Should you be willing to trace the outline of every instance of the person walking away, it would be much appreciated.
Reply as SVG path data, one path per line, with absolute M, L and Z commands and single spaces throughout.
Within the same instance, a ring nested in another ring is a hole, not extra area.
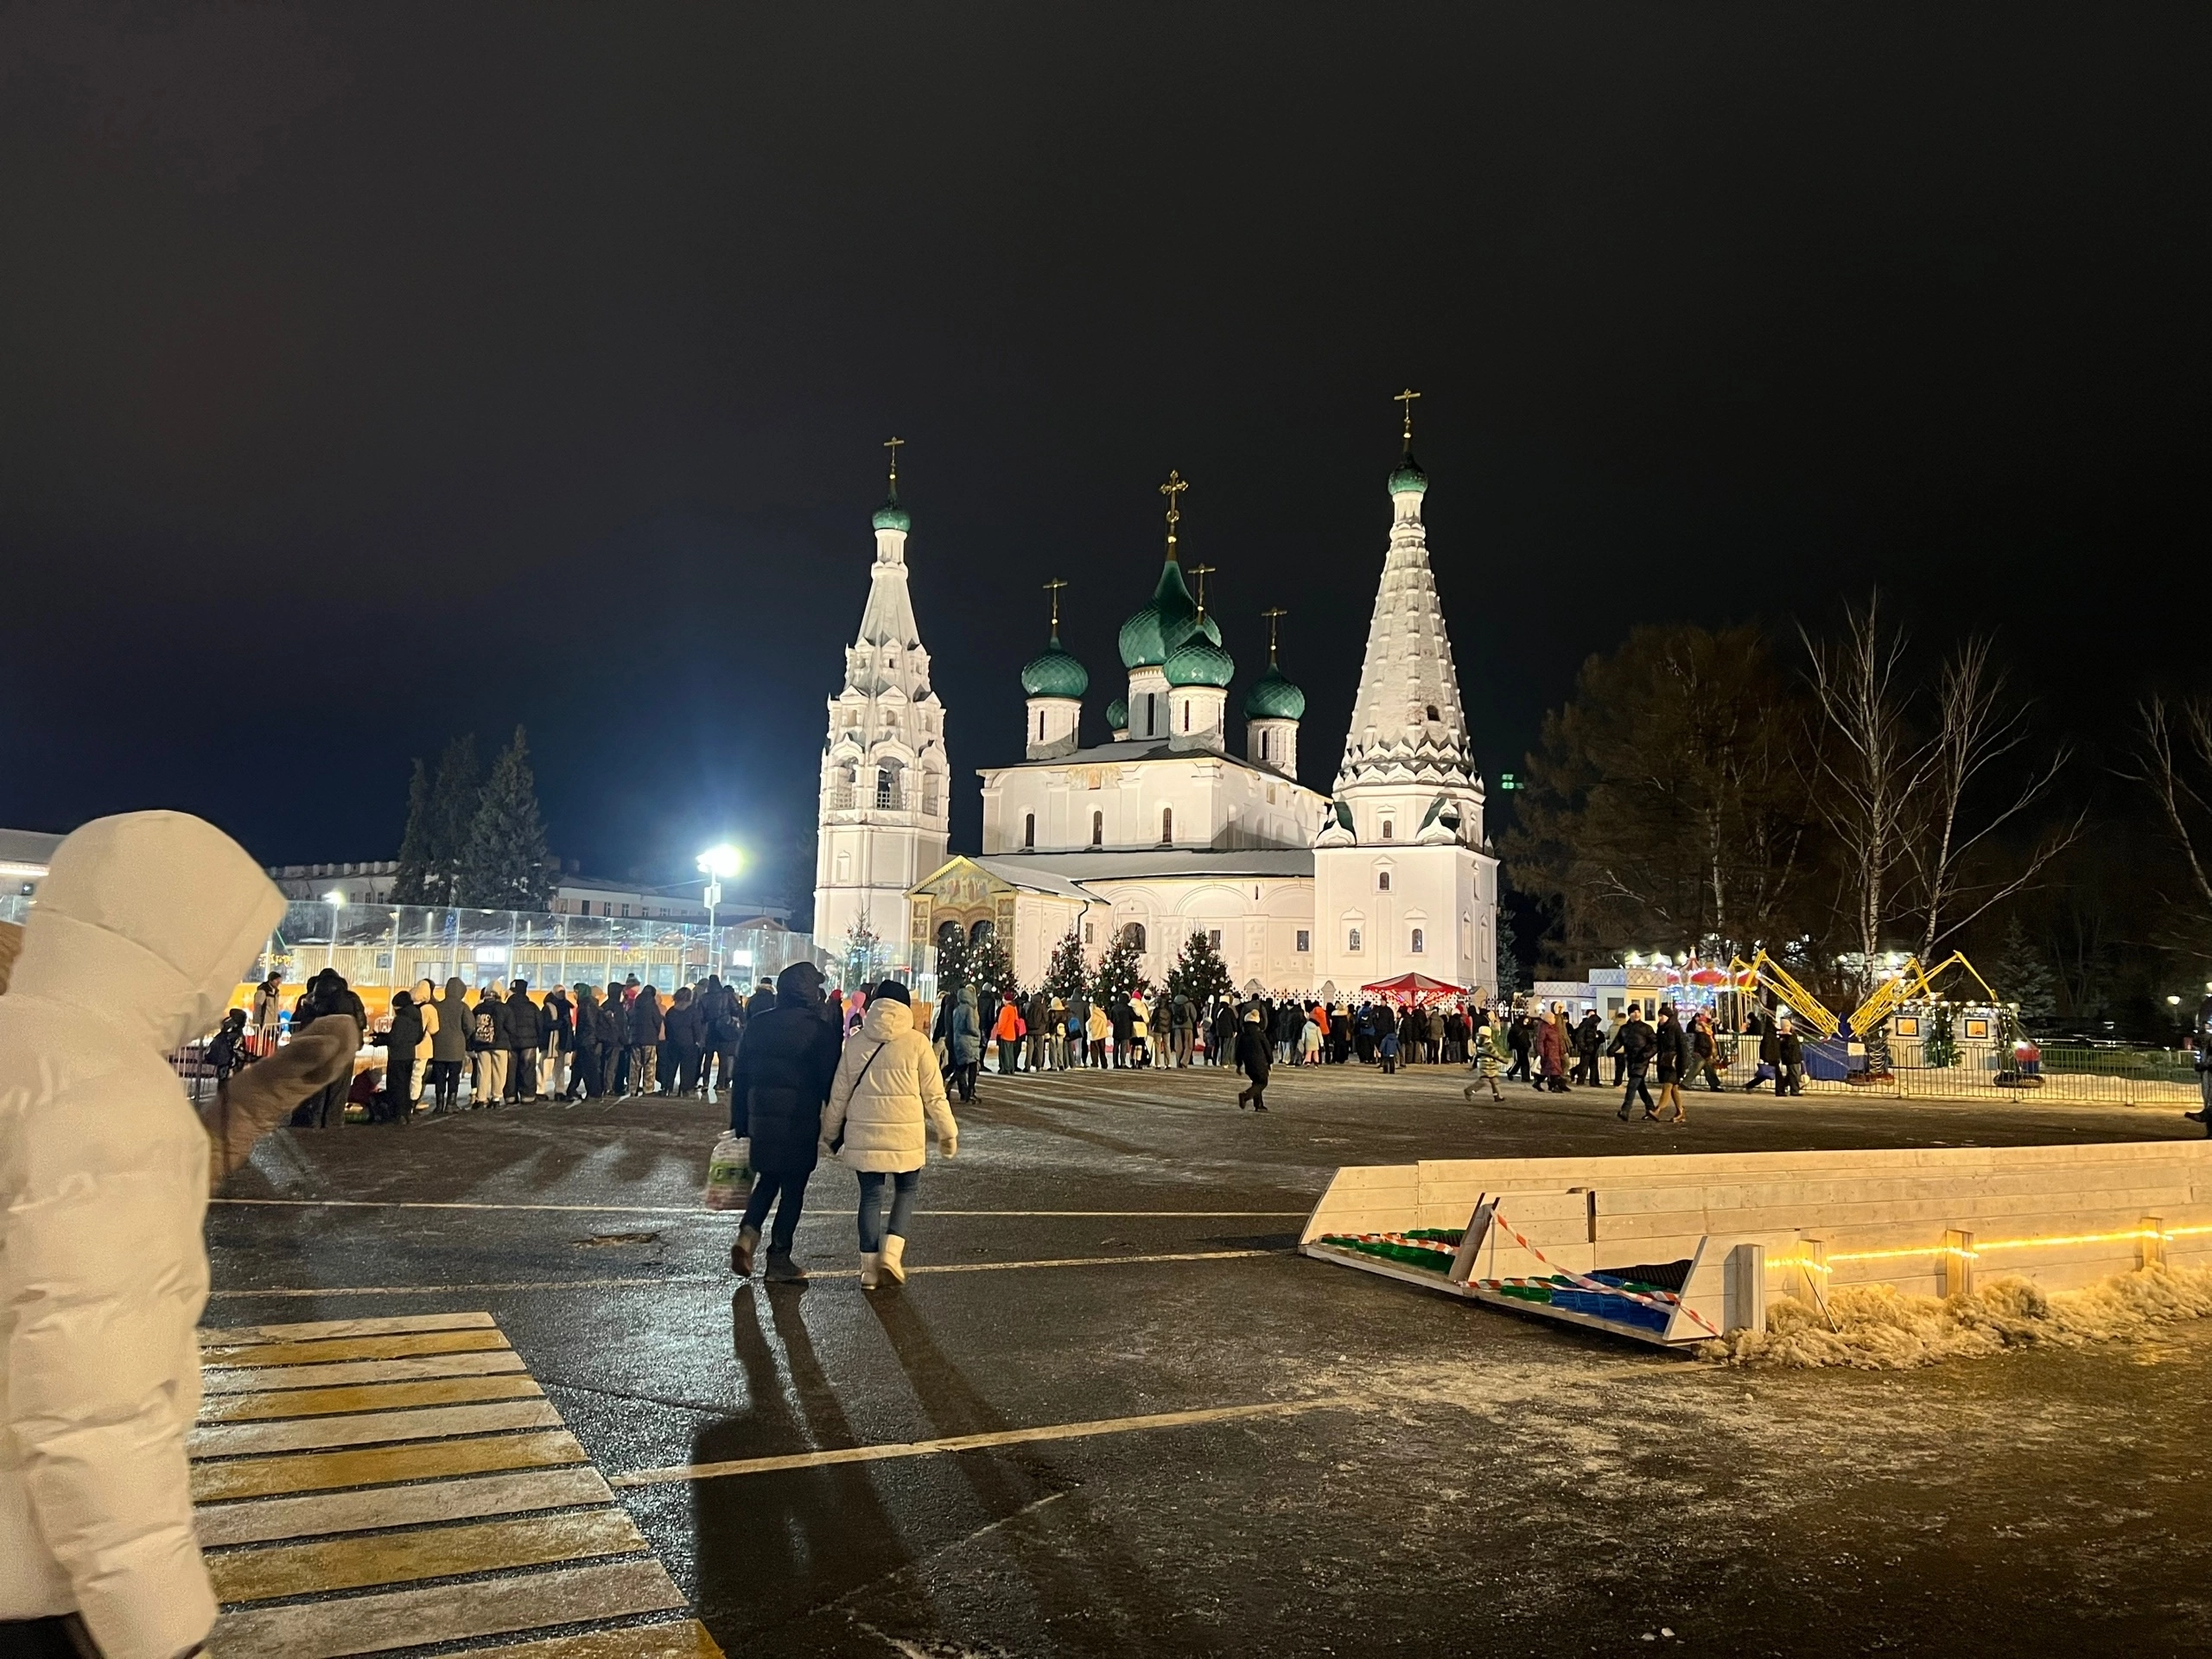
M 1694 1070 L 1701 1071 L 1709 1091 L 1720 1093 L 1722 1086 L 1718 1069 L 1719 1046 L 1708 1013 L 1700 1010 L 1694 1018 L 1689 1037 Z
M 1804 1065 L 1802 1044 L 1792 1020 L 1786 1020 L 1782 1022 L 1776 1039 L 1777 1075 L 1776 1091 L 1777 1096 L 1785 1094 L 1794 1096 L 1802 1096 L 1803 1090 Z
M 502 1015 L 509 1069 L 503 1096 L 510 1104 L 538 1100 L 537 1059 L 544 1040 L 545 1016 L 530 995 L 528 981 L 518 978 L 512 982 Z
M 952 1075 L 963 1103 L 973 1103 L 983 1048 L 983 1034 L 975 986 L 962 986 L 955 997 L 947 1029 L 946 1045 L 952 1068 Z
M 156 1659 L 200 1652 L 218 1611 L 194 1534 L 187 1451 L 201 1395 L 197 1325 L 209 1288 L 203 1225 L 214 1165 L 209 1132 L 191 1108 L 168 1056 L 213 1027 L 285 911 L 283 898 L 243 849 L 211 825 L 181 812 L 143 812 L 89 822 L 54 852 L 0 1007 L 0 1338 L 7 1344 L 0 1426 L 0 1652 Z M 247 1096 L 309 1052 L 296 1020 L 292 1045 L 234 1080 L 232 1100 Z M 338 1067 L 336 1058 L 296 1092 L 319 1096 Z M 274 1103 L 268 1122 L 280 1122 L 294 1101 Z
M 469 1033 L 473 1018 L 467 1004 L 465 983 L 458 976 L 448 978 L 442 995 L 433 995 L 438 1022 L 432 1037 L 429 1070 L 434 1115 L 448 1115 L 457 1109 L 460 1077 L 467 1062 Z
M 1046 1070 L 1049 1061 L 1049 1042 L 1052 1027 L 1052 999 L 1041 988 L 1031 995 L 1025 1015 L 1027 1070 L 1034 1074 Z
M 1682 1083 L 1688 1071 L 1689 1052 L 1688 1039 L 1672 1004 L 1662 1003 L 1655 1035 L 1656 1047 L 1653 1067 L 1660 1087 L 1656 1104 L 1662 1110 L 1671 1103 L 1674 1109 L 1673 1123 L 1686 1122 L 1686 1110 L 1681 1096 Z
M 702 1028 L 699 1011 L 690 988 L 679 985 L 673 993 L 671 1006 L 664 1018 L 666 1052 L 670 1063 L 661 1079 L 661 1096 L 690 1095 L 697 1088 L 699 1066 L 704 1050 Z
M 650 984 L 641 988 L 627 1010 L 627 1052 L 630 1064 L 629 1090 L 632 1096 L 641 1097 L 653 1093 L 660 1046 L 664 1039 L 663 1016 L 657 988 Z
M 251 1052 L 256 1058 L 264 1058 L 275 1052 L 282 1019 L 281 976 L 272 972 L 257 988 L 251 1001 L 251 1014 L 252 1042 Z
M 823 998 L 822 971 L 811 962 L 801 961 L 785 968 L 778 977 L 774 1006 L 749 1019 L 733 1074 L 730 1128 L 733 1134 L 749 1136 L 754 1183 L 731 1255 L 733 1272 L 749 1278 L 764 1224 L 773 1205 L 775 1215 L 765 1274 L 771 1281 L 799 1282 L 807 1277 L 791 1254 L 808 1181 L 818 1159 L 824 1106 L 838 1063 L 842 1042 L 838 1019 Z
M 1240 1110 L 1249 1103 L 1256 1112 L 1265 1112 L 1264 1090 L 1268 1084 L 1274 1052 L 1259 1007 L 1247 1010 L 1240 1025 L 1235 1049 L 1236 1061 L 1248 1082 L 1236 1096 Z
M 556 983 L 547 992 L 543 1010 L 547 1028 L 541 1056 L 541 1093 L 549 1099 L 568 1097 L 575 1044 L 575 1011 L 565 986 Z
M 1127 1067 L 1134 1064 L 1134 1043 L 1135 1014 L 1131 1001 L 1126 996 L 1116 997 L 1110 1011 L 1112 1031 L 1112 1061 L 1116 1067 Z
M 1536 1033 L 1543 1088 L 1550 1093 L 1567 1092 L 1566 1078 L 1566 1036 L 1560 1013 L 1555 1008 L 1542 1013 Z
M 377 1033 L 373 1040 L 386 1049 L 385 1087 L 379 1101 L 372 1109 L 372 1121 L 404 1126 L 410 1122 L 414 1112 L 416 1054 L 423 1041 L 423 1020 L 410 992 L 399 991 L 393 995 L 391 1023 L 385 1031 Z
M 847 1042 L 839 1059 L 822 1127 L 824 1141 L 837 1147 L 835 1157 L 856 1173 L 860 1187 L 857 1219 L 862 1289 L 875 1289 L 884 1277 L 902 1284 L 906 1277 L 904 1253 L 920 1174 L 927 1159 L 927 1133 L 934 1129 L 943 1156 L 957 1156 L 958 1131 L 932 1046 L 913 1024 L 907 987 L 887 979 L 878 988 L 859 1032 Z M 882 1210 L 887 1186 L 891 1190 L 887 1222 Z
M 1321 1046 L 1321 1031 L 1319 1024 L 1309 1012 L 1302 1025 L 1299 1042 L 1300 1064 L 1306 1065 L 1319 1065 Z
M 707 1017 L 707 1036 L 715 1062 L 709 1090 L 728 1091 L 736 1050 L 742 1036 L 744 1006 L 734 988 L 723 986 L 711 977 L 709 983 L 714 991 L 714 1009 Z
M 1747 1020 L 1744 1036 L 1756 1038 L 1758 1061 L 1752 1076 L 1745 1085 L 1745 1092 L 1756 1092 L 1762 1083 L 1774 1079 L 1778 1093 L 1779 1039 L 1773 1017 L 1763 1010 Z
M 1016 1071 L 1024 1027 L 1014 991 L 1009 987 L 1002 992 L 1001 1003 L 995 1016 L 993 1035 L 996 1044 L 997 1070 L 1001 1076 L 1011 1076 Z
M 1624 1092 L 1618 1116 L 1624 1122 L 1630 1120 L 1631 1103 L 1640 1096 L 1646 1120 L 1656 1121 L 1656 1111 L 1648 1088 L 1648 1075 L 1657 1044 L 1652 1028 L 1642 1020 L 1640 1005 L 1630 1003 L 1617 1040 L 1618 1057 L 1625 1077 Z
M 1176 1069 L 1186 1069 L 1192 1065 L 1196 1038 L 1197 1009 L 1187 992 L 1178 992 L 1172 997 L 1169 1011 L 1171 1057 Z
M 1534 1084 L 1531 1065 L 1533 1034 L 1525 1014 L 1516 1011 L 1512 1016 L 1508 1034 L 1508 1044 L 1513 1057 L 1512 1065 L 1507 1074 L 1509 1080 L 1516 1078 Z

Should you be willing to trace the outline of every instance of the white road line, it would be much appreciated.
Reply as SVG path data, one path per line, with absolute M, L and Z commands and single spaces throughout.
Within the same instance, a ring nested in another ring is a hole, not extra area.
M 308 1496 L 243 1500 L 199 1506 L 194 1512 L 194 1527 L 202 1547 L 213 1548 L 610 1503 L 612 1495 L 596 1470 L 588 1466 L 484 1476 Z
M 357 1295 L 411 1295 L 530 1292 L 646 1287 L 678 1287 L 740 1282 L 726 1273 L 647 1277 L 405 1286 L 312 1287 L 212 1291 L 208 1298 L 313 1298 Z M 944 1264 L 914 1264 L 906 1268 L 910 1275 L 1149 1264 L 1241 1259 L 1294 1254 L 1289 1250 L 1243 1249 L 1221 1251 L 1166 1253 L 1103 1257 L 1003 1261 Z M 810 1271 L 810 1281 L 857 1278 L 857 1268 Z
M 329 1449 L 431 1440 L 501 1431 L 563 1427 L 559 1414 L 549 1402 L 539 1398 L 479 1404 L 435 1407 L 276 1421 L 215 1424 L 194 1429 L 188 1437 L 188 1452 L 196 1459 Z
M 1316 1409 L 1370 1409 L 1375 1402 L 1363 1395 L 1338 1395 L 1291 1401 L 1187 1410 L 991 1432 L 921 1441 L 829 1449 L 779 1456 L 642 1470 L 609 1477 L 609 1485 L 620 1491 L 657 1484 L 880 1461 L 1303 1414 Z
M 321 1388 L 400 1381 L 526 1372 L 526 1364 L 518 1354 L 505 1350 L 415 1356 L 390 1359 L 327 1363 L 311 1367 L 298 1365 L 202 1370 L 202 1393 L 210 1395 Z
M 702 1219 L 730 1219 L 730 1212 L 709 1211 L 699 1205 L 673 1206 L 621 1203 L 569 1205 L 448 1201 L 400 1201 L 240 1198 L 213 1198 L 210 1205 L 255 1207 L 353 1208 L 478 1211 L 599 1214 L 644 1214 L 683 1216 Z M 914 1212 L 920 1217 L 1122 1219 L 1130 1218 L 1255 1219 L 1302 1218 L 1311 1214 L 1311 1207 L 1286 1211 L 1147 1210 L 1144 1211 L 1051 1210 L 923 1210 Z M 804 1221 L 845 1221 L 842 1214 L 805 1216 Z
M 295 1324 L 263 1325 L 232 1328 L 203 1328 L 197 1332 L 202 1346 L 253 1344 L 273 1341 L 334 1339 L 371 1335 L 403 1334 L 447 1330 L 496 1328 L 496 1323 L 488 1313 L 470 1312 Z

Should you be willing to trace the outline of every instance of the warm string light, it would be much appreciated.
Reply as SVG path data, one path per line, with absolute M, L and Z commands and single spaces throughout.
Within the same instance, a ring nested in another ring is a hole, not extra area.
M 2162 1242 L 2212 1233 L 2212 1224 L 2159 1230 L 2141 1228 L 2089 1235 L 2051 1236 L 1979 1243 L 1973 1250 L 1942 1244 L 1873 1251 L 1830 1253 L 1823 1261 L 1802 1255 L 1783 1258 L 1777 1266 L 1821 1272 L 1830 1271 L 1834 1263 L 1898 1259 L 1954 1257 L 1973 1261 L 1989 1252 L 2045 1247 L 2152 1240 Z

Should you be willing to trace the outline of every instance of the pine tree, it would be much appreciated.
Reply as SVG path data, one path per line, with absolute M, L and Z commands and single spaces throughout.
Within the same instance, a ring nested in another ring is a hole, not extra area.
M 1091 977 L 1093 998 L 1110 1007 L 1119 1001 L 1149 992 L 1151 986 L 1142 973 L 1141 952 L 1130 931 L 1126 927 L 1118 931 Z
M 1235 990 L 1230 973 L 1203 931 L 1193 931 L 1166 976 L 1166 988 L 1171 996 L 1186 996 L 1195 1008 L 1204 1009 L 1216 997 L 1227 997 Z
M 973 983 L 977 987 L 979 1008 L 984 1011 L 986 1023 L 990 1017 L 988 1011 L 1009 990 L 1020 1000 L 1022 990 L 1006 945 L 994 930 L 970 947 L 970 967 Z
M 871 990 L 880 976 L 878 970 L 882 957 L 881 938 L 861 919 L 857 919 L 849 926 L 842 946 L 842 984 L 846 989 L 860 988 Z
M 1522 988 L 1522 969 L 1517 953 L 1517 941 L 1510 916 L 1501 907 L 1497 912 L 1496 959 L 1497 994 L 1501 1000 L 1519 995 Z
M 502 753 L 485 785 L 461 862 L 462 902 L 473 907 L 524 911 L 544 911 L 552 887 L 549 855 L 527 755 L 525 732 L 518 725 L 510 747 Z
M 1058 941 L 1045 975 L 1042 988 L 1049 995 L 1070 1004 L 1084 992 L 1089 974 L 1077 929 L 1073 927 Z
M 431 784 L 427 766 L 419 757 L 414 760 L 409 791 L 408 810 L 391 898 L 396 905 L 419 906 L 430 903 Z
M 974 982 L 972 951 L 964 936 L 947 937 L 935 947 L 934 971 L 938 1000 L 944 1001 L 953 998 L 961 988 Z
M 2050 1020 L 2057 1015 L 2056 977 L 2043 952 L 2033 943 L 2017 913 L 2009 920 L 1992 968 L 1992 987 L 1999 997 L 2016 1003 L 2021 1020 Z
M 444 906 L 461 905 L 461 866 L 467 849 L 482 795 L 474 734 L 464 734 L 449 741 L 442 755 L 432 789 L 427 820 L 429 832 L 424 888 L 426 903 Z

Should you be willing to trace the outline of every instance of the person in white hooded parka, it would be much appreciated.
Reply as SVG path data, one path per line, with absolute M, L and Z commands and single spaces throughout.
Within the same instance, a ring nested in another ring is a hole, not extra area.
M 356 1033 L 323 1054 L 302 1040 L 239 1075 L 226 1112 L 203 1126 L 166 1058 L 181 1043 L 212 1030 L 283 912 L 283 899 L 242 848 L 207 823 L 181 813 L 146 812 L 95 821 L 69 836 L 54 854 L 0 1007 L 0 1651 L 68 1651 L 65 1640 L 111 1659 L 165 1659 L 198 1649 L 217 1611 L 193 1530 L 185 1443 L 200 1399 L 195 1330 L 209 1284 L 201 1229 L 210 1185 L 307 1088 L 350 1068 Z

